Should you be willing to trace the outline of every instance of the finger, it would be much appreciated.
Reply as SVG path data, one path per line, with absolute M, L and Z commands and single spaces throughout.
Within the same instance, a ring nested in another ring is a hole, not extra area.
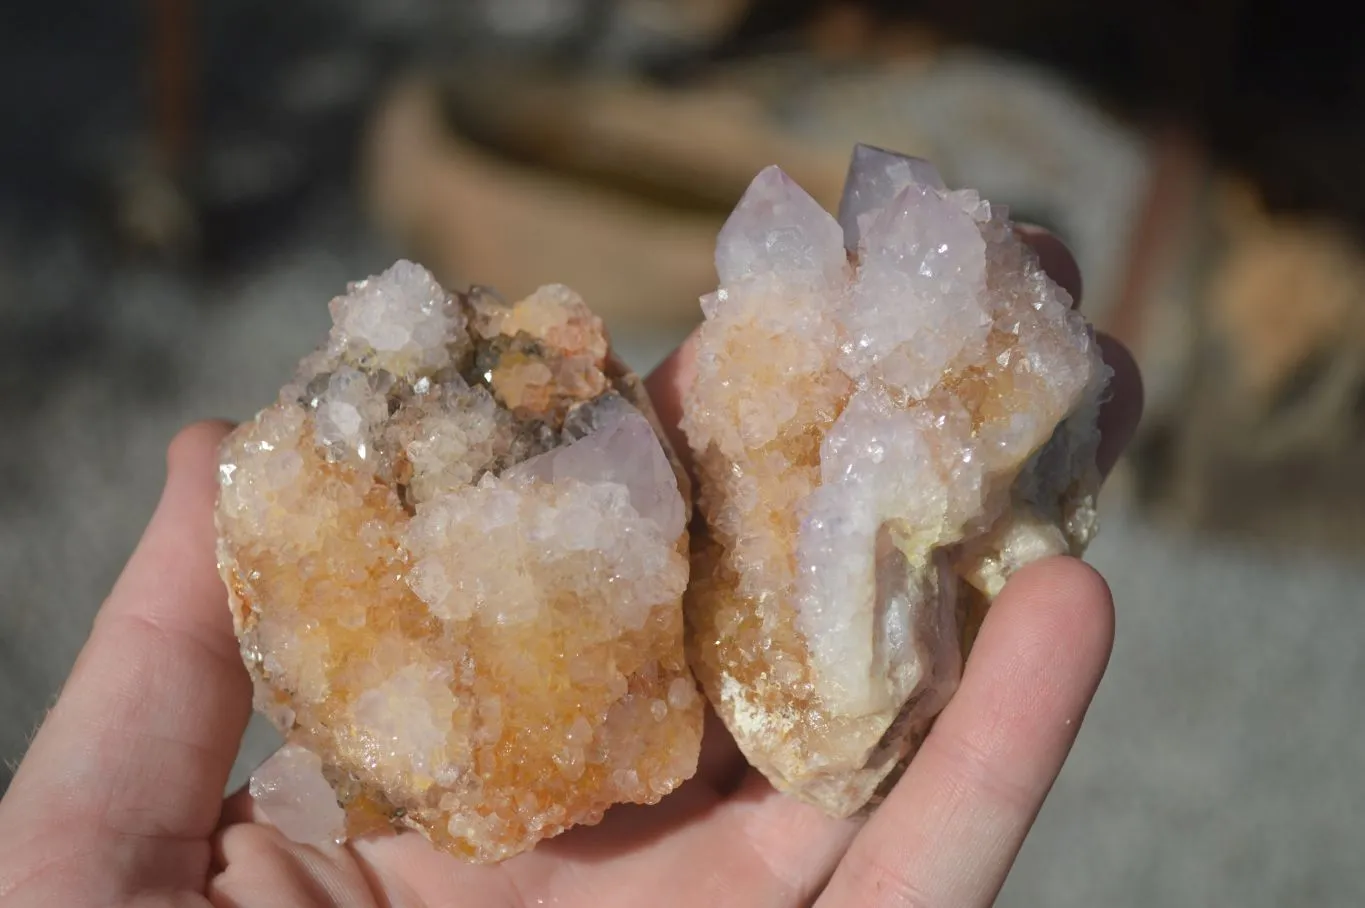
M 423 837 L 413 834 L 366 839 L 353 843 L 353 849 L 372 877 L 389 885 L 406 885 L 418 904 L 444 904 L 455 893 L 466 894 L 472 904 L 578 904 L 600 906 L 649 906 L 741 905 L 747 908 L 777 908 L 810 903 L 857 829 L 856 821 L 831 819 L 815 808 L 779 794 L 760 778 L 752 786 L 747 783 L 735 796 L 702 809 L 678 809 L 672 795 L 653 807 L 614 807 L 600 826 L 576 828 L 498 866 L 474 866 L 436 851 Z
M 60 699 L 40 731 L 3 804 L 0 829 L 39 834 L 54 829 L 83 854 L 85 869 L 104 878 L 104 887 L 201 884 L 208 857 L 207 838 L 216 825 L 228 773 L 250 711 L 251 688 L 236 647 L 223 588 L 216 573 L 214 516 L 216 448 L 227 427 L 204 423 L 183 431 L 169 447 L 167 484 L 148 529 L 103 607 Z
M 680 427 L 683 411 L 683 399 L 696 377 L 696 353 L 697 333 L 695 329 L 676 350 L 661 362 L 645 380 L 645 386 L 668 439 L 690 470 L 691 458 L 687 440 Z
M 1098 341 L 1105 361 L 1113 371 L 1107 399 L 1100 410 L 1099 423 L 1101 438 L 1096 460 L 1101 472 L 1106 475 L 1111 471 L 1134 436 L 1144 407 L 1144 390 L 1138 366 L 1133 356 L 1121 342 L 1109 335 L 1099 334 Z
M 1020 224 L 1015 227 L 1016 232 L 1037 254 L 1040 265 L 1052 280 L 1068 292 L 1075 306 L 1079 307 L 1083 293 L 1082 273 L 1074 256 L 1062 240 L 1046 229 L 1028 224 Z
M 418 900 L 407 896 L 410 890 L 400 881 L 382 881 L 366 873 L 364 866 L 344 848 L 334 846 L 318 847 L 293 843 L 272 827 L 255 825 L 237 825 L 225 829 L 217 839 L 216 865 L 219 869 L 208 882 L 206 896 L 214 906 L 282 906 L 323 905 L 333 906 L 416 905 Z M 427 905 L 467 904 L 461 896 L 445 893 L 438 899 L 422 902 Z
M 1073 558 L 1055 558 L 1021 569 L 1009 583 L 989 612 L 958 690 L 890 796 L 857 837 L 817 905 L 889 908 L 896 906 L 972 908 L 992 904 L 1026 834 L 1061 767 L 1104 670 L 1112 644 L 1113 614 L 1110 591 L 1096 572 Z
M 1109 397 L 1100 413 L 1101 443 L 1097 461 L 1103 475 L 1108 475 L 1134 435 L 1144 406 L 1143 386 L 1137 365 L 1133 357 L 1123 344 L 1111 336 L 1100 333 L 1098 339 L 1105 361 L 1115 371 L 1110 384 Z M 1034 225 L 1016 224 L 1016 232 L 1038 255 L 1040 266 L 1054 281 L 1071 295 L 1075 306 L 1080 307 L 1083 290 L 1082 276 L 1077 262 L 1068 248 L 1055 234 Z

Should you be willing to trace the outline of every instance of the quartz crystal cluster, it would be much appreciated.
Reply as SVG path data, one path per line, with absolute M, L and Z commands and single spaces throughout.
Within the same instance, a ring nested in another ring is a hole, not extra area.
M 255 682 L 256 705 L 281 729 L 289 743 L 256 773 L 250 788 L 267 816 L 292 838 L 318 843 L 390 828 L 416 829 L 447 851 L 482 863 L 501 860 L 573 825 L 597 822 L 612 803 L 653 803 L 695 772 L 702 728 L 702 700 L 685 662 L 681 602 L 688 579 L 689 490 L 637 381 L 611 354 L 601 321 L 564 286 L 548 286 L 511 306 L 485 291 L 449 294 L 420 266 L 402 262 L 331 301 L 332 330 L 272 406 L 231 434 L 221 451 L 218 555 L 244 660 Z
M 1109 375 L 1088 325 L 1014 231 L 1004 211 L 969 191 L 949 191 L 928 163 L 860 145 L 855 152 L 837 220 L 775 167 L 759 173 L 721 231 L 715 259 L 721 287 L 703 300 L 695 381 L 685 400 L 683 427 L 696 461 L 707 534 L 695 540 L 688 608 L 690 658 L 703 688 L 750 761 L 778 787 L 839 816 L 855 813 L 884 794 L 955 689 L 972 635 L 1011 571 L 1042 556 L 1081 552 L 1095 532 L 1097 409 Z

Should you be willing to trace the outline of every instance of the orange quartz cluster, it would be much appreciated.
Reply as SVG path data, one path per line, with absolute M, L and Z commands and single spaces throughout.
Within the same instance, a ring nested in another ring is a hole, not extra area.
M 702 302 L 707 318 L 697 337 L 697 378 L 684 400 L 683 426 L 696 462 L 706 533 L 694 539 L 693 579 L 687 598 L 690 658 L 705 691 L 748 759 L 781 789 L 842 817 L 873 803 L 895 779 L 956 687 L 964 657 L 987 606 L 1013 570 L 1044 555 L 1082 552 L 1095 530 L 1097 409 L 1108 375 L 1088 325 L 1014 232 L 1005 215 L 970 191 L 948 191 L 927 163 L 861 146 L 855 155 L 838 220 L 775 167 L 759 174 L 725 226 L 716 252 L 720 289 Z
M 703 705 L 684 658 L 681 600 L 687 581 L 687 487 L 634 376 L 611 356 L 601 321 L 569 289 L 552 285 L 509 307 L 484 291 L 450 295 L 420 266 L 401 263 L 332 301 L 333 328 L 325 345 L 306 359 L 278 402 L 235 431 L 222 448 L 219 504 L 220 562 L 244 659 L 256 686 L 256 704 L 286 736 L 288 745 L 257 772 L 251 787 L 266 815 L 293 838 L 317 843 L 385 829 L 414 829 L 454 855 L 483 863 L 502 860 L 574 825 L 596 823 L 612 803 L 654 803 L 696 771 Z

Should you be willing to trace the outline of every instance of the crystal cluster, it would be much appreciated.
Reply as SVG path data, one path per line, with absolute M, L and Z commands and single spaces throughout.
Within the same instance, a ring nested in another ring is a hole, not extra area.
M 482 862 L 502 860 L 573 825 L 597 822 L 612 803 L 654 803 L 696 771 L 703 702 L 685 663 L 681 601 L 688 579 L 689 490 L 637 381 L 611 354 L 601 321 L 567 287 L 549 286 L 511 306 L 482 291 L 450 295 L 422 267 L 402 262 L 331 301 L 333 329 L 272 406 L 229 436 L 221 453 L 218 555 L 244 659 L 256 685 L 256 705 L 284 732 L 289 743 L 257 772 L 250 787 L 267 816 L 291 837 L 315 843 L 393 827 L 415 829 L 455 855 Z
M 721 288 L 704 299 L 695 382 L 686 398 L 683 428 L 696 459 L 706 536 L 694 540 L 693 579 L 687 602 L 691 662 L 709 698 L 747 756 L 775 785 L 836 815 L 854 814 L 886 791 L 955 689 L 972 635 L 1011 571 L 1045 555 L 1081 552 L 1095 532 L 1097 410 L 1108 376 L 1091 331 L 1066 294 L 1045 275 L 1002 211 L 969 191 L 948 191 L 928 163 L 861 146 L 855 152 L 838 220 L 775 167 L 759 173 L 722 230 L 715 257 Z

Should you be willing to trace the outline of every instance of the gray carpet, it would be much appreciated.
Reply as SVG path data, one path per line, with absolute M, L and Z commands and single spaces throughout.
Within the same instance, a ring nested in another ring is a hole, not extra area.
M 1345 906 L 1365 904 L 1365 875 L 1353 868 L 1365 849 L 1365 731 L 1359 697 L 1365 686 L 1364 566 L 1229 547 L 1207 540 L 1164 535 L 1127 513 L 1119 495 L 1093 557 L 1114 585 L 1121 615 L 1112 667 L 1074 753 L 1001 900 L 1009 906 Z M 76 655 L 95 611 L 153 508 L 162 476 L 164 446 L 179 425 L 204 416 L 244 417 L 270 398 L 298 356 L 315 342 L 327 322 L 323 303 L 348 280 L 387 263 L 388 253 L 364 235 L 349 216 L 326 213 L 294 244 L 226 281 L 128 270 L 80 292 L 95 293 L 99 338 L 73 355 L 25 360 L 23 380 L 6 391 L 7 442 L 0 493 L 0 757 L 15 760 Z M 6 320 L 19 325 L 23 295 L 38 280 L 55 280 L 70 270 L 52 262 L 0 261 Z M 652 366 L 676 337 L 622 336 L 626 355 L 641 369 Z M 269 750 L 271 734 L 254 724 L 236 778 Z

